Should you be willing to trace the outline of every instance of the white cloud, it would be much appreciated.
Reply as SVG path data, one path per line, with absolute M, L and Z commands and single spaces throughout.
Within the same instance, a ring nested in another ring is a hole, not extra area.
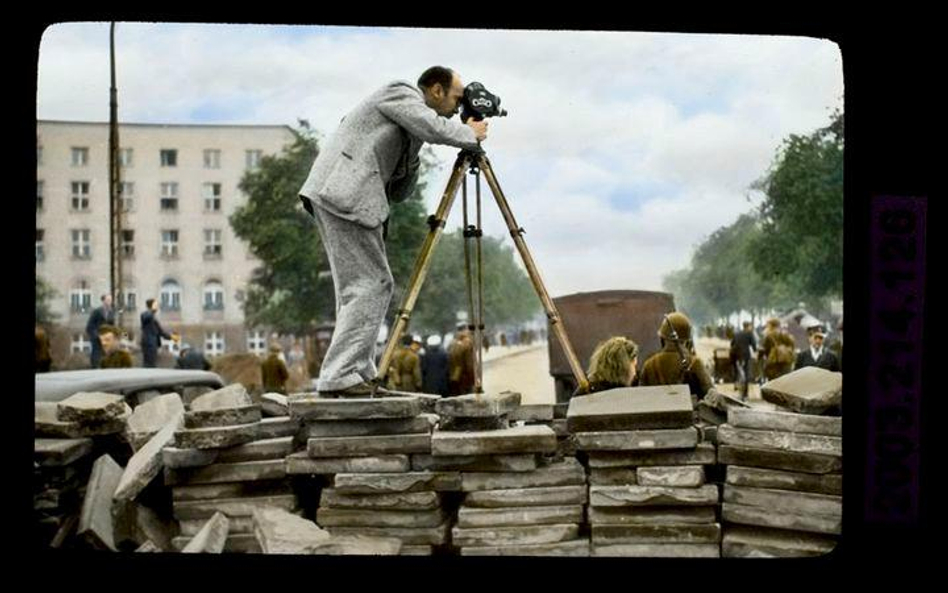
M 695 243 L 750 209 L 747 186 L 766 170 L 781 140 L 790 133 L 807 133 L 827 123 L 843 92 L 840 50 L 830 41 L 806 38 L 643 33 L 349 28 L 284 26 L 118 23 L 116 30 L 120 116 L 124 121 L 179 123 L 216 115 L 215 123 L 295 124 L 297 117 L 308 119 L 324 136 L 332 132 L 340 118 L 367 94 L 390 79 L 414 80 L 424 68 L 436 63 L 456 68 L 467 83 L 477 79 L 498 95 L 511 116 L 490 120 L 491 134 L 484 146 L 552 294 L 608 288 L 660 289 L 663 274 L 686 265 Z M 108 24 L 99 23 L 53 25 L 44 35 L 40 49 L 37 116 L 41 119 L 107 120 L 108 114 Z M 427 204 L 433 209 L 446 182 L 457 150 L 435 147 L 444 165 L 429 181 Z M 510 239 L 485 183 L 485 232 Z M 461 223 L 459 199 L 448 228 Z

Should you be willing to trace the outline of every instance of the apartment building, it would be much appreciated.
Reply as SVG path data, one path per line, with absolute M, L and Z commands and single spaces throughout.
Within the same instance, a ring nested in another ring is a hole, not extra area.
M 245 328 L 242 303 L 253 269 L 260 264 L 230 228 L 229 217 L 247 198 L 237 187 L 245 172 L 257 166 L 264 155 L 278 154 L 294 137 L 288 126 L 123 124 L 119 126 L 123 229 L 121 239 L 122 292 L 114 297 L 123 312 L 122 325 L 135 345 L 140 337 L 140 315 L 147 299 L 154 298 L 160 302 L 159 319 L 166 330 L 180 332 L 184 341 L 203 349 L 209 357 L 232 352 L 263 352 L 266 346 L 266 328 Z M 54 361 L 91 350 L 84 329 L 90 312 L 109 289 L 110 269 L 108 145 L 109 128 L 107 123 L 37 121 L 36 273 L 59 292 L 51 307 L 59 317 L 53 348 Z

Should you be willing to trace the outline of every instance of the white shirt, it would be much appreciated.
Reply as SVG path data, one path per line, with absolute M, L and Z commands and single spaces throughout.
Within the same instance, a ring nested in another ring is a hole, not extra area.
M 813 358 L 814 362 L 818 361 L 821 355 L 822 355 L 823 350 L 822 348 L 818 350 L 815 349 L 811 347 L 811 355 Z

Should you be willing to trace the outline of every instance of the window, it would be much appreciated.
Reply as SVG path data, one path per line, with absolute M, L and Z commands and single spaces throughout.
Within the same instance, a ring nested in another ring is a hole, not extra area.
M 123 148 L 119 150 L 119 161 L 120 167 L 126 168 L 133 166 L 133 149 L 129 148 Z
M 87 313 L 91 308 L 92 296 L 92 292 L 86 281 L 81 280 L 78 285 L 70 290 L 70 310 L 74 313 Z
M 44 189 L 44 181 L 37 181 L 36 206 L 37 210 L 42 210 L 44 203 L 43 197 Z
M 178 237 L 179 235 L 178 230 L 163 230 L 161 233 L 161 255 L 165 257 L 178 257 Z
M 220 169 L 220 163 L 221 151 L 217 149 L 207 149 L 203 151 L 204 161 L 204 168 L 213 169 Z
M 71 147 L 71 162 L 72 166 L 88 166 L 89 151 L 88 147 Z
M 90 230 L 86 229 L 71 229 L 72 245 L 72 255 L 73 259 L 91 259 Z
M 89 211 L 89 202 L 90 182 L 84 181 L 79 182 L 71 182 L 72 204 L 72 209 L 75 211 Z
M 262 155 L 262 150 L 246 150 L 246 168 L 251 169 L 255 168 L 259 166 Z
M 160 162 L 162 167 L 177 167 L 177 150 L 171 149 L 161 149 L 160 152 Z
M 134 206 L 134 182 L 120 182 L 119 187 L 119 194 L 122 210 L 125 212 L 129 212 L 133 210 Z
M 217 356 L 224 353 L 225 344 L 222 332 L 205 332 L 205 342 L 204 347 L 205 353 L 209 356 Z
M 134 258 L 134 230 L 122 230 L 121 251 L 123 258 Z
M 167 280 L 162 284 L 160 296 L 160 308 L 165 311 L 179 311 L 181 306 L 181 289 L 179 284 L 174 280 Z
M 130 288 L 125 290 L 124 293 L 119 293 L 116 303 L 117 308 L 127 312 L 135 312 L 137 305 L 137 293 L 135 289 Z
M 204 229 L 204 236 L 205 244 L 204 253 L 205 257 L 212 258 L 220 258 L 222 254 L 222 245 L 221 241 L 222 231 L 217 229 Z
M 36 261 L 39 262 L 44 260 L 44 229 L 36 229 L 36 238 L 35 249 Z
M 223 303 L 224 293 L 223 286 L 220 282 L 211 280 L 204 286 L 204 310 L 221 310 L 225 307 Z
M 162 211 L 175 211 L 178 207 L 178 183 L 174 182 L 170 182 L 168 183 L 161 183 L 161 197 L 160 202 Z
M 91 342 L 88 341 L 84 332 L 72 334 L 71 341 L 71 354 L 84 353 L 91 353 Z
M 257 330 L 258 331 L 247 332 L 247 348 L 249 352 L 258 355 L 263 355 L 266 351 L 266 332 Z
M 202 192 L 204 200 L 204 207 L 205 211 L 218 212 L 221 210 L 221 183 L 204 183 L 202 187 Z

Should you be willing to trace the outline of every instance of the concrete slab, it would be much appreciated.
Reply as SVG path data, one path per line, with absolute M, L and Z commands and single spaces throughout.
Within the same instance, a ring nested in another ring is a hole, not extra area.
M 761 395 L 765 401 L 781 406 L 793 412 L 819 415 L 838 412 L 842 404 L 842 373 L 836 373 L 814 366 L 799 369 L 763 384 L 761 388 Z
M 562 486 L 516 489 L 488 490 L 469 492 L 464 499 L 464 505 L 469 507 L 488 508 L 499 508 L 533 506 L 554 506 L 585 504 L 588 500 L 586 485 Z
M 333 486 L 337 491 L 353 494 L 368 494 L 402 492 L 435 491 L 441 492 L 450 491 L 460 491 L 461 479 L 459 472 L 409 472 L 405 473 L 342 473 L 336 474 L 333 480 Z
M 398 454 L 421 453 L 431 453 L 431 435 L 423 433 L 421 434 L 369 436 L 359 437 L 332 437 L 312 438 L 307 441 L 307 451 L 310 456 L 315 458 L 336 457 L 353 457 Z
M 571 398 L 567 416 L 568 429 L 573 433 L 589 432 L 670 429 L 690 427 L 693 422 L 693 407 L 687 385 L 667 385 L 669 386 L 626 387 L 607 390 L 585 396 L 579 396 Z
M 617 431 L 599 432 L 580 432 L 574 434 L 577 443 L 577 447 L 581 450 L 606 451 L 629 451 L 683 449 L 694 449 L 698 443 L 698 431 L 692 426 L 687 428 L 660 430 Z
M 716 450 L 715 446 L 709 443 L 699 443 L 694 449 L 642 451 L 593 451 L 588 453 L 589 468 L 597 468 L 690 465 L 714 465 L 717 461 Z
M 833 436 L 800 434 L 791 432 L 737 428 L 726 424 L 719 427 L 718 434 L 718 440 L 721 445 L 767 449 L 774 449 L 796 453 L 810 453 L 823 455 L 842 456 L 842 438 Z
M 717 504 L 719 500 L 718 486 L 707 484 L 698 488 L 680 488 L 657 486 L 589 486 L 590 505 L 595 506 L 666 506 L 670 505 L 693 506 L 704 506 Z
M 533 453 L 551 453 L 556 451 L 557 444 L 555 435 L 550 427 L 539 425 L 530 425 L 519 427 L 512 427 L 504 430 L 455 433 L 436 430 L 431 437 L 431 455 L 438 456 L 491 455 Z
M 286 457 L 286 472 L 290 475 L 325 474 L 366 473 L 404 473 L 410 470 L 409 455 L 390 455 L 365 457 L 325 458 L 316 459 L 311 458 L 306 451 L 291 454 Z
M 736 465 L 814 474 L 836 474 L 841 473 L 843 468 L 842 457 L 812 453 L 801 453 L 791 452 L 775 449 L 769 449 L 721 444 L 718 448 L 717 453 L 718 463 L 724 465 Z

